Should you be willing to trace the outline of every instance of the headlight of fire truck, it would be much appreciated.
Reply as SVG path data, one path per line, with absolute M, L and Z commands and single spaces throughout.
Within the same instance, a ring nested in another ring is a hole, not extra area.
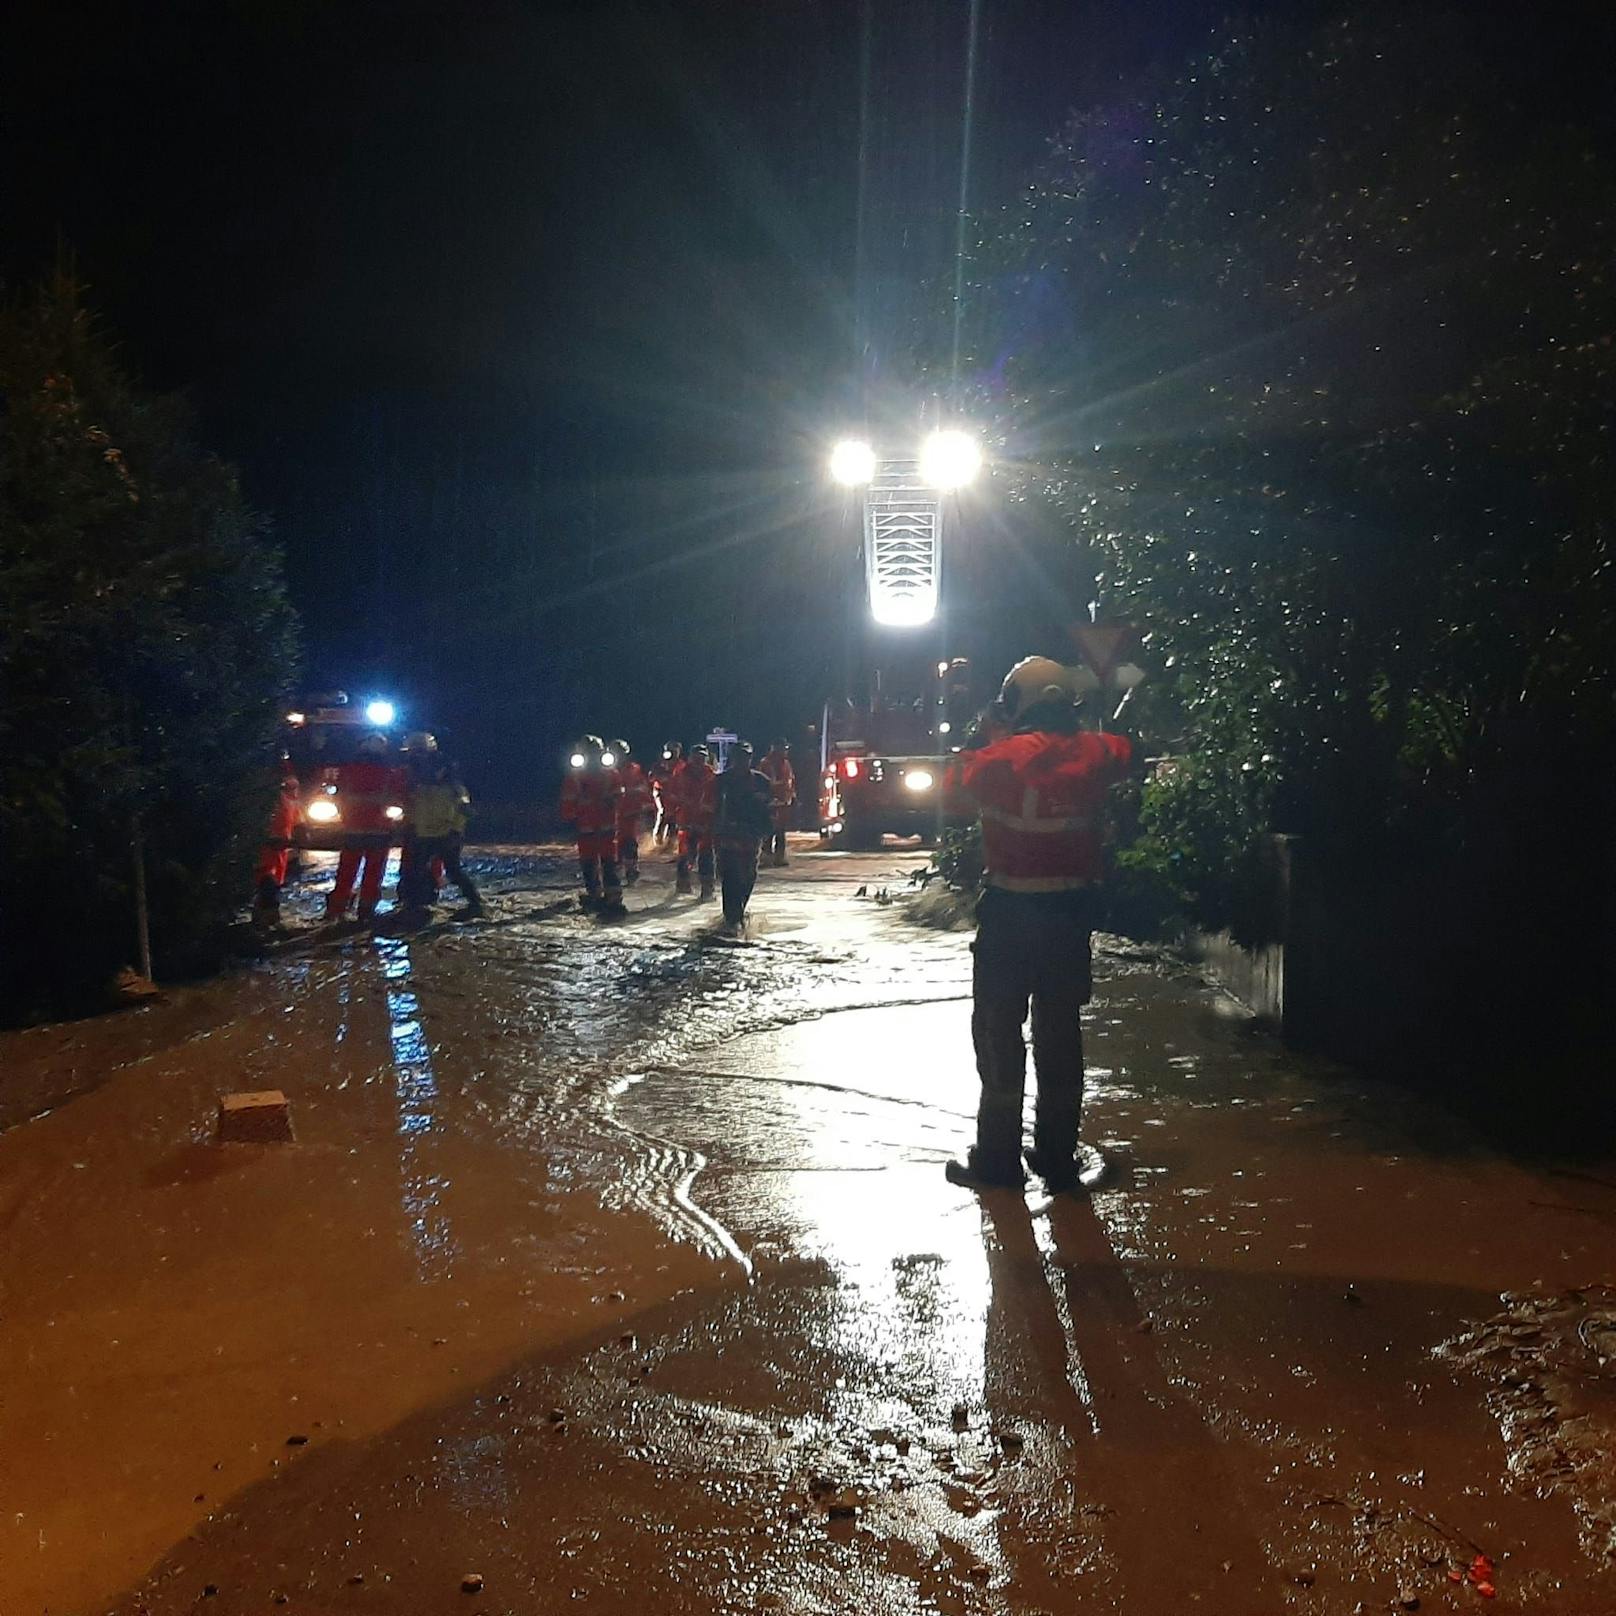
M 923 792 L 931 789 L 934 783 L 933 775 L 929 771 L 922 769 L 915 769 L 904 773 L 904 785 L 907 790 L 914 792 Z
M 311 823 L 328 824 L 336 822 L 341 816 L 337 803 L 330 796 L 321 796 L 310 802 L 306 809 L 306 817 Z
M 388 805 L 385 810 L 385 816 L 391 822 L 401 822 L 404 817 L 404 809 L 398 805 Z
M 584 767 L 586 760 L 584 756 L 581 752 L 573 752 L 570 757 L 570 766 L 575 769 L 580 769 Z

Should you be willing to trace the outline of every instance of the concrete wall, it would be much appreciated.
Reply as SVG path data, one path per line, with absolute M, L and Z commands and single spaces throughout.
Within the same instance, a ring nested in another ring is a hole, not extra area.
M 1303 994 L 1306 972 L 1299 957 L 1307 948 L 1299 930 L 1307 912 L 1297 878 L 1303 873 L 1299 838 L 1285 836 L 1269 837 L 1270 858 L 1265 862 L 1267 931 L 1273 940 L 1258 946 L 1243 946 L 1228 932 L 1191 932 L 1186 940 L 1191 954 L 1210 977 L 1259 1016 L 1287 1035 L 1297 1031 L 1305 1016 Z

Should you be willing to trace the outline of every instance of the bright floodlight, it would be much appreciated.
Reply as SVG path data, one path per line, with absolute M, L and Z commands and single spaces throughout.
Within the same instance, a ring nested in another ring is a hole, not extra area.
M 396 709 L 393 703 L 385 700 L 373 700 L 366 706 L 366 717 L 368 722 L 379 727 L 386 727 L 392 724 L 396 716 Z
M 976 441 L 969 433 L 955 429 L 933 432 L 924 442 L 920 456 L 920 473 L 925 482 L 939 489 L 956 489 L 967 485 L 975 478 L 981 466 L 981 451 Z
M 884 592 L 872 595 L 870 605 L 872 618 L 880 625 L 894 627 L 915 627 L 931 622 L 935 614 L 935 594 L 932 590 L 918 591 L 910 593 Z
M 844 486 L 860 486 L 873 481 L 877 464 L 875 452 L 868 443 L 858 440 L 847 439 L 836 443 L 831 455 L 830 469 L 833 479 Z

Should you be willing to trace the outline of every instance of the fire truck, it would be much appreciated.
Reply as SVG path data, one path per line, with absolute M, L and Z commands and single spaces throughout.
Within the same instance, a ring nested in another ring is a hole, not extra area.
M 356 838 L 344 827 L 342 803 L 337 783 L 338 767 L 359 757 L 359 743 L 367 736 L 379 733 L 387 737 L 396 762 L 399 749 L 396 707 L 386 700 L 376 699 L 361 705 L 351 705 L 345 692 L 336 691 L 312 697 L 306 705 L 285 715 L 282 740 L 299 782 L 300 812 L 293 834 L 293 848 L 339 852 L 351 845 L 373 844 L 373 837 Z M 403 802 L 386 807 L 387 819 L 402 831 L 405 810 Z
M 886 834 L 934 839 L 944 821 L 942 798 L 945 773 L 973 714 L 969 665 L 962 657 L 936 664 L 935 680 L 922 689 L 896 688 L 878 677 L 866 700 L 826 703 L 821 730 L 821 768 L 818 801 L 818 833 L 830 846 L 876 848 Z

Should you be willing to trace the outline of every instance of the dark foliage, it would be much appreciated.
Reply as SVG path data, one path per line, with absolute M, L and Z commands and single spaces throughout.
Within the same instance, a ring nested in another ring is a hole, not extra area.
M 157 974 L 184 974 L 217 960 L 228 918 L 248 890 L 250 860 L 268 804 L 269 745 L 283 690 L 295 671 L 295 623 L 283 593 L 278 556 L 239 494 L 233 472 L 193 444 L 182 404 L 145 394 L 129 380 L 68 277 L 11 301 L 0 313 L 0 849 L 0 1009 L 13 1018 L 86 1003 L 135 952 L 132 843 L 138 824 L 145 851 Z
M 1458 20 L 1426 17 L 1227 29 L 1212 52 L 1144 89 L 1073 118 L 1034 185 L 989 230 L 972 266 L 972 345 L 982 411 L 997 416 L 1018 502 L 1059 516 L 1068 550 L 1044 563 L 1097 581 L 1106 612 L 1145 623 L 1159 677 L 1138 703 L 1157 744 L 1181 757 L 1149 787 L 1131 865 L 1168 881 L 1203 924 L 1262 932 L 1243 899 L 1263 834 L 1300 832 L 1340 905 L 1402 915 L 1395 893 L 1420 892 L 1434 989 L 1459 999 L 1510 979 L 1510 953 L 1588 921 L 1608 924 L 1616 573 L 1611 561 L 1616 403 L 1616 176 L 1594 145 L 1540 104 L 1512 104 L 1501 62 L 1470 50 Z

